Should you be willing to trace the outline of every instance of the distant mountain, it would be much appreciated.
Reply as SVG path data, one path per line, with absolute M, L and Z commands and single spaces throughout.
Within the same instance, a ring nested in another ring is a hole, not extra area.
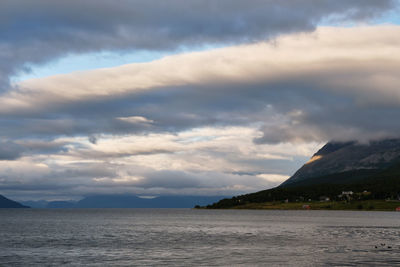
M 323 147 L 305 164 L 291 177 L 279 186 L 275 188 L 222 200 L 209 206 L 209 208 L 229 208 L 251 203 L 257 203 L 286 200 L 290 201 L 317 200 L 322 197 L 328 197 L 333 200 L 337 199 L 342 191 L 351 191 L 358 192 L 358 196 L 364 199 L 391 199 L 395 200 L 400 199 L 400 139 L 389 139 L 387 140 L 375 141 L 368 144 L 362 144 L 355 142 L 332 142 L 328 143 Z M 364 194 L 361 192 L 368 192 Z
M 42 200 L 38 201 L 28 201 L 22 202 L 26 205 L 28 205 L 34 208 L 192 208 L 196 205 L 207 205 L 219 201 L 227 196 L 163 196 L 152 198 L 143 198 L 132 195 L 94 195 L 92 196 L 88 196 L 79 201 L 46 201 Z
M 392 139 L 390 140 L 375 141 L 368 144 L 362 144 L 355 142 L 347 142 L 343 143 L 335 142 L 330 142 L 323 147 L 304 165 L 291 177 L 280 186 L 298 185 L 303 184 L 315 184 L 321 182 L 328 182 L 325 176 L 332 176 L 331 183 L 351 183 L 383 171 L 398 163 L 400 159 L 400 139 Z M 325 179 L 314 179 L 319 177 L 325 177 Z M 341 179 L 342 174 L 344 174 L 345 179 Z M 346 175 L 346 173 L 351 173 L 351 175 Z
M 23 205 L 28 206 L 32 208 L 47 208 L 47 206 L 49 202 L 44 200 L 32 201 L 34 200 L 30 200 L 26 201 L 21 201 L 20 203 Z
M 25 206 L 15 201 L 9 199 L 1 195 L 0 196 L 0 208 L 30 208 L 27 206 Z
M 35 201 L 32 200 L 28 201 L 21 201 L 21 204 L 28 206 L 32 208 L 49 208 L 53 209 L 54 208 L 75 208 L 75 206 L 77 202 L 75 201 L 51 201 L 41 200 L 37 200 Z
M 128 195 L 98 195 L 86 197 L 75 204 L 75 208 L 192 208 L 196 205 L 207 205 L 225 198 L 224 196 L 162 196 L 154 198 L 141 198 L 136 196 Z
M 50 201 L 52 202 L 48 202 L 48 205 L 47 203 L 46 208 L 75 208 L 76 206 L 76 202 L 72 201 Z

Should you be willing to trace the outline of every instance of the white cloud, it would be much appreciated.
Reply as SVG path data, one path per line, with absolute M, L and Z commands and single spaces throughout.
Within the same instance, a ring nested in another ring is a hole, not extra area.
M 130 116 L 128 117 L 118 117 L 117 119 L 122 121 L 134 124 L 150 124 L 154 122 L 153 120 L 150 120 L 144 117 L 140 116 Z
M 271 174 L 260 174 L 256 176 L 264 179 L 270 182 L 274 182 L 278 185 L 288 179 L 290 176 L 285 175 Z

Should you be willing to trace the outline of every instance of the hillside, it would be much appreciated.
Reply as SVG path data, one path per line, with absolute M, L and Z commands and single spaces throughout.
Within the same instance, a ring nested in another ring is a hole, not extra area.
M 357 175 L 346 176 L 345 183 L 349 183 L 355 180 L 368 177 L 369 175 L 374 174 L 387 169 L 400 160 L 400 139 L 391 139 L 389 140 L 375 141 L 368 144 L 360 144 L 356 142 L 344 142 L 346 143 L 331 142 L 327 144 L 314 154 L 312 158 L 298 170 L 295 174 L 281 185 L 284 186 L 294 183 L 328 175 L 352 172 Z M 342 177 L 337 176 L 339 180 Z M 314 179 L 314 182 L 318 181 Z
M 0 196 L 0 208 L 30 208 L 27 206 L 21 205 L 21 204 L 15 201 L 9 199 L 1 195 Z
M 400 192 L 400 140 L 383 140 L 385 141 L 373 142 L 369 145 L 365 144 L 357 144 L 356 142 L 338 143 L 328 143 L 315 154 L 308 163 L 301 168 L 291 177 L 279 186 L 275 188 L 222 200 L 207 207 L 212 208 L 229 208 L 243 206 L 252 203 L 258 203 L 279 201 L 298 202 L 307 200 L 318 201 L 322 196 L 337 201 L 344 200 L 340 196 L 343 191 L 353 191 L 352 200 L 380 200 L 389 199 L 398 200 Z

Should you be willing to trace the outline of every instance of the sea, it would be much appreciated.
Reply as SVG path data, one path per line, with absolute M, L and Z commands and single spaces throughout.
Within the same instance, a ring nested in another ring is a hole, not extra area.
M 0 266 L 400 266 L 400 212 L 328 211 L 228 210 L 162 209 L 1 209 L 0 214 Z

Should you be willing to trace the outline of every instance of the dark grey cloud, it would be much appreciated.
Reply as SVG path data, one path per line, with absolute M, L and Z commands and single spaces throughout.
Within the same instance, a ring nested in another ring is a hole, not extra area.
M 88 137 L 89 142 L 93 144 L 97 144 L 97 142 L 98 138 L 92 135 Z
M 22 70 L 29 70 L 30 64 L 40 64 L 73 53 L 83 53 L 110 50 L 175 50 L 185 47 L 198 47 L 204 45 L 215 45 L 257 41 L 283 33 L 310 31 L 323 19 L 350 20 L 365 20 L 380 14 L 394 6 L 396 0 L 350 0 L 346 1 L 314 0 L 281 1 L 267 0 L 254 0 L 250 1 L 232 0 L 215 1 L 211 0 L 193 1 L 180 0 L 156 1 L 127 0 L 111 1 L 106 0 L 62 1 L 41 0 L 37 1 L 13 0 L 2 0 L 0 14 L 0 84 L 6 85 L 11 75 Z
M 68 150 L 66 146 L 72 143 L 68 142 L 56 141 L 49 139 L 44 138 L 46 139 L 35 139 L 19 140 L 18 143 L 19 147 L 23 150 L 25 156 L 26 155 L 33 155 L 40 154 L 44 155 L 60 153 L 67 152 Z
M 10 141 L 0 141 L 0 161 L 3 160 L 13 160 L 17 159 L 22 156 L 23 148 L 23 147 L 19 145 L 14 142 L 9 140 Z

